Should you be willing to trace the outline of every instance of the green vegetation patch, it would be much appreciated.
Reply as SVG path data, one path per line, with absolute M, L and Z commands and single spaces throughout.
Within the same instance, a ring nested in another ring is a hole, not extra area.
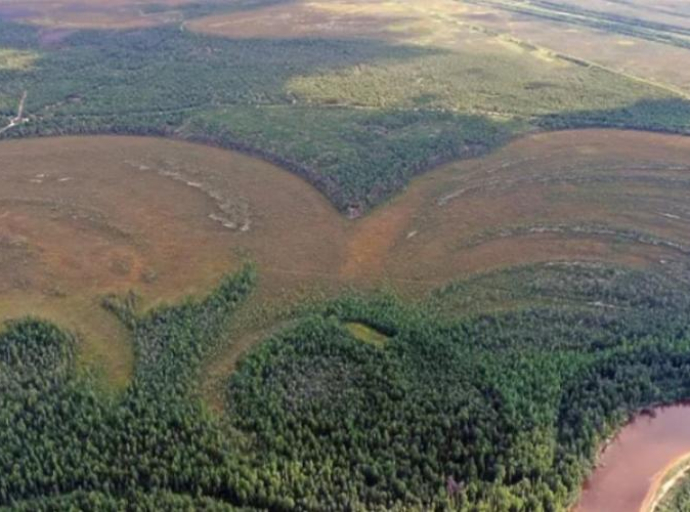
M 384 346 L 389 341 L 389 337 L 375 329 L 365 324 L 357 322 L 346 322 L 345 326 L 352 336 L 361 341 L 380 348 Z
M 8 323 L 0 336 L 0 390 L 4 393 L 18 392 L 23 387 L 46 387 L 59 386 L 74 369 L 74 356 L 75 342 L 74 338 L 48 323 L 33 319 L 25 319 Z
M 670 97 L 668 93 L 645 84 L 633 82 L 606 70 L 574 63 L 557 57 L 547 60 L 525 48 L 518 51 L 458 51 L 426 56 L 399 62 L 385 60 L 320 74 L 293 78 L 288 84 L 288 90 L 307 102 L 325 105 L 333 104 L 384 109 L 410 109 L 419 108 L 438 109 L 466 114 L 478 114 L 511 118 L 516 116 L 527 117 L 560 113 L 578 110 L 606 110 L 628 106 L 643 99 L 652 100 Z
M 10 48 L 0 48 L 0 72 L 5 71 L 24 71 L 31 68 L 39 57 L 37 53 L 29 51 L 23 51 Z

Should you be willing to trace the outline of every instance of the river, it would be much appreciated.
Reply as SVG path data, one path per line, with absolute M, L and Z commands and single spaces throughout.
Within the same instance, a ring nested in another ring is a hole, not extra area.
M 651 496 L 659 485 L 665 473 L 681 458 L 690 453 L 690 405 L 679 405 L 668 407 L 657 408 L 654 415 L 641 415 L 624 427 L 621 431 L 600 456 L 598 467 L 585 484 L 581 498 L 573 512 L 629 512 L 646 511 Z

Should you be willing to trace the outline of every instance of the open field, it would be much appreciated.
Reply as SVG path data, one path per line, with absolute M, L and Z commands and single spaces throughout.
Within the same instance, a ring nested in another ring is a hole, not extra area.
M 464 3 L 451 0 L 431 0 L 423 5 L 409 0 L 382 1 L 340 0 L 322 0 L 313 2 L 300 1 L 279 3 L 232 14 L 220 13 L 190 21 L 185 24 L 186 28 L 194 31 L 231 38 L 310 38 L 343 39 L 347 38 L 378 39 L 401 43 L 413 43 L 428 46 L 457 46 L 459 37 L 472 40 L 473 35 L 464 30 L 460 16 L 468 10 Z
M 676 63 L 689 58 L 690 45 L 690 13 L 682 2 L 651 6 L 643 2 L 606 2 L 599 0 L 589 0 L 585 2 L 516 2 L 512 0 L 470 1 L 435 0 L 421 4 L 405 0 L 389 2 L 364 2 L 340 0 L 327 0 L 318 2 L 293 2 L 230 14 L 217 14 L 190 21 L 186 26 L 192 30 L 233 38 L 282 38 L 286 37 L 339 38 L 376 38 L 395 42 L 470 52 L 494 46 L 504 50 L 512 48 L 512 58 L 521 51 L 530 51 L 545 61 L 567 63 L 561 57 L 577 59 L 584 63 L 599 65 L 624 74 L 646 80 L 684 94 L 690 93 L 690 71 Z M 639 26 L 650 23 L 648 29 Z
M 411 37 L 414 33 L 414 23 L 420 20 L 405 4 L 388 3 L 384 5 L 373 2 L 356 2 L 340 2 L 300 3 L 286 2 L 258 9 L 232 14 L 220 14 L 193 20 L 184 25 L 188 29 L 209 34 L 233 38 L 325 38 L 329 39 L 352 38 L 382 38 Z M 412 31 L 395 30 L 396 27 L 403 27 Z
M 469 2 L 466 20 L 480 28 L 503 37 L 525 42 L 555 53 L 603 66 L 620 73 L 649 81 L 686 95 L 690 92 L 690 71 L 685 67 L 676 64 L 690 58 L 687 34 L 678 45 L 635 28 L 644 20 L 657 23 L 670 30 L 690 31 L 690 17 L 682 4 L 666 7 L 640 2 L 600 2 L 596 0 L 584 2 L 557 2 L 549 5 L 554 7 L 539 7 L 546 2 L 519 3 L 511 1 L 473 1 Z M 585 11 L 583 15 L 570 14 L 572 9 Z M 608 25 L 610 19 L 624 21 L 619 24 Z
M 0 314 L 7 319 L 26 311 L 42 315 L 83 333 L 85 360 L 103 364 L 114 381 L 126 380 L 129 352 L 127 339 L 98 307 L 101 295 L 136 290 L 147 304 L 205 290 L 216 278 L 247 258 L 258 263 L 261 285 L 244 313 L 246 329 L 261 329 L 269 311 L 320 293 L 333 293 L 346 287 L 369 288 L 388 286 L 404 294 L 425 293 L 463 275 L 540 261 L 602 261 L 662 269 L 682 277 L 690 258 L 690 212 L 685 200 L 690 182 L 690 140 L 680 137 L 627 132 L 593 130 L 534 135 L 514 143 L 488 157 L 451 164 L 416 179 L 406 192 L 357 221 L 347 221 L 316 190 L 300 179 L 265 162 L 234 153 L 197 145 L 153 139 L 121 137 L 62 138 L 0 143 L 5 186 L 0 194 L 0 228 L 3 264 L 0 273 Z
M 202 13 L 243 4 L 243 1 L 202 0 L 194 2 L 187 0 L 162 0 L 154 2 L 148 2 L 140 0 L 72 0 L 66 1 L 44 0 L 0 0 L 0 17 L 43 27 L 46 31 L 92 29 L 141 29 L 163 24 L 178 23 L 191 13 L 198 12 Z
M 18 1 L 14 0 L 1 0 L 0 5 L 0 16 L 9 19 L 19 20 L 49 28 L 72 29 L 90 29 L 99 28 L 122 29 L 150 27 L 158 24 L 180 20 L 180 13 L 175 11 L 175 7 L 185 3 L 185 0 L 165 0 L 156 3 L 160 8 L 151 12 L 146 12 L 146 4 L 140 1 L 132 0 L 108 0 L 80 2 L 61 2 L 41 0 Z
M 114 319 L 99 306 L 102 295 L 135 289 L 145 300 L 144 304 L 176 299 L 187 293 L 199 293 L 216 282 L 219 276 L 235 267 L 242 257 L 234 253 L 229 230 L 222 223 L 246 221 L 241 212 L 225 211 L 209 195 L 176 180 L 174 173 L 176 158 L 195 159 L 178 144 L 160 141 L 106 137 L 93 139 L 55 139 L 2 143 L 3 185 L 0 194 L 0 318 L 10 318 L 30 314 L 50 319 L 82 335 L 81 351 L 86 361 L 103 367 L 108 378 L 119 384 L 127 382 L 131 371 L 132 357 L 128 336 Z M 237 156 L 238 165 L 251 167 L 264 164 Z M 149 171 L 142 163 L 150 158 L 161 167 Z M 167 170 L 168 176 L 157 174 Z
M 640 264 L 658 263 L 663 252 L 670 258 L 667 263 L 684 261 L 688 241 L 684 199 L 688 176 L 687 162 L 689 145 L 687 139 L 628 132 L 610 132 L 593 130 L 529 136 L 487 157 L 448 165 L 415 180 L 406 192 L 357 223 L 348 242 L 348 257 L 341 270 L 344 275 L 405 277 L 412 280 L 444 282 L 456 275 L 533 261 L 557 259 L 609 259 Z M 661 237 L 659 241 L 646 240 L 644 234 Z

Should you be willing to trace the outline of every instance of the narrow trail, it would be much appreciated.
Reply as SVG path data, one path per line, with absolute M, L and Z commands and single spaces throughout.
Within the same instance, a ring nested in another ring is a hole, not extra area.
M 12 128 L 27 121 L 23 116 L 24 109 L 27 96 L 27 91 L 24 91 L 19 102 L 16 116 L 10 120 L 9 124 L 3 128 L 0 129 L 0 135 L 6 132 Z

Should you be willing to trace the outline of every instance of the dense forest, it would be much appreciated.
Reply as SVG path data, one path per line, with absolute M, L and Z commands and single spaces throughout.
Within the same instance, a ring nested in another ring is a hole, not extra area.
M 56 32 L 0 20 L 0 138 L 52 135 L 108 133 L 171 136 L 239 149 L 274 161 L 305 177 L 331 199 L 340 210 L 356 216 L 399 191 L 414 175 L 447 160 L 481 154 L 518 135 L 537 129 L 555 129 L 602 126 L 686 133 L 690 130 L 690 103 L 667 91 L 596 67 L 568 62 L 548 67 L 526 47 L 523 55 L 508 51 L 462 52 L 428 46 L 397 44 L 365 39 L 228 39 L 195 33 L 175 24 L 139 30 Z M 207 12 L 190 4 L 188 17 Z M 11 123 L 26 92 L 21 118 Z
M 299 308 L 295 321 L 252 351 L 228 381 L 226 413 L 211 413 L 196 392 L 195 381 L 232 323 L 232 313 L 251 290 L 255 277 L 251 266 L 226 279 L 209 296 L 141 313 L 134 296 L 107 297 L 103 303 L 131 329 L 137 358 L 136 376 L 123 395 L 111 395 L 90 372 L 74 368 L 75 338 L 46 322 L 30 318 L 9 323 L 0 337 L 0 473 L 0 505 L 13 510 L 123 509 L 286 510 L 375 510 L 562 511 L 574 501 L 604 439 L 642 407 L 679 400 L 690 395 L 690 292 L 686 285 L 660 274 L 589 264 L 553 264 L 515 268 L 448 285 L 415 305 L 385 293 L 348 296 Z M 481 297 L 483 314 L 468 306 L 474 292 L 500 282 L 513 284 L 494 297 Z

